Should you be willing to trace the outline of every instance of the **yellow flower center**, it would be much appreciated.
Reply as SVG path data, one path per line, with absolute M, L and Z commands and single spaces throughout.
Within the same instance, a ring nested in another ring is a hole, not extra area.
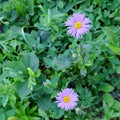
M 82 23 L 80 22 L 76 22 L 74 25 L 75 28 L 78 29 L 82 27 Z
M 69 103 L 70 101 L 70 97 L 69 96 L 65 96 L 63 100 L 64 100 L 65 103 Z

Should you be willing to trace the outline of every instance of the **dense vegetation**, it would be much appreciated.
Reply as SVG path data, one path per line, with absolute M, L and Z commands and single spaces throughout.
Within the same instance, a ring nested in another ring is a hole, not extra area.
M 53 120 L 57 119 L 66 120 L 119 120 L 120 116 L 120 0 L 0 0 L 0 120 Z M 64 22 L 74 13 L 78 13 L 85 14 L 91 21 L 91 28 L 88 34 L 84 35 L 82 39 L 77 39 L 67 34 L 67 29 Z M 56 98 L 57 94 L 64 88 L 72 88 L 79 96 L 79 100 L 74 110 L 65 111 L 57 107 Z

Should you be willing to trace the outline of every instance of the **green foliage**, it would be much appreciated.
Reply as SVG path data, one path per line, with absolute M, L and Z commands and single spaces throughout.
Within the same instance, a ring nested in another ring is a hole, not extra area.
M 38 113 L 37 115 L 36 109 L 37 111 L 37 107 L 36 106 L 32 107 L 29 106 L 30 103 L 27 101 L 23 102 L 19 102 L 17 105 L 16 114 L 17 119 L 28 120 L 39 120 L 39 117 L 35 117 L 39 115 Z
M 107 46 L 109 47 L 107 48 L 109 48 L 116 54 L 120 55 L 120 47 L 119 49 L 120 46 L 120 42 L 119 44 L 120 40 L 120 37 L 116 35 L 118 34 L 116 33 L 115 33 L 112 31 L 113 30 L 108 27 L 105 27 L 103 31 L 104 31 L 107 37 L 109 38 L 110 42 Z
M 120 26 L 120 0 L 67 0 L 69 1 L 61 0 L 0 0 L 0 120 L 52 120 L 56 119 L 69 120 L 116 120 L 120 118 Z M 92 21 L 90 32 L 81 39 L 77 40 L 67 35 L 67 29 L 64 25 L 67 18 L 76 12 L 83 13 Z M 79 94 L 79 100 L 75 109 L 70 111 L 65 111 L 59 108 L 55 102 L 57 94 L 60 90 L 67 87 L 72 88 Z
M 104 92 L 109 92 L 113 91 L 114 88 L 109 84 L 108 83 L 104 83 L 104 85 L 102 85 L 99 87 L 99 91 L 100 90 Z

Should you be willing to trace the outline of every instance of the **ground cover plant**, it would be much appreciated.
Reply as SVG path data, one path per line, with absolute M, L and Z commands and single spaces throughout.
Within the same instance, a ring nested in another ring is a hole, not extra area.
M 0 120 L 74 120 L 120 120 L 120 0 L 0 0 Z

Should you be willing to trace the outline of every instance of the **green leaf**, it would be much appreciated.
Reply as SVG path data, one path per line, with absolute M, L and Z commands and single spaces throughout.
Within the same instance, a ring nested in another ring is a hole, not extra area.
M 40 118 L 38 117 L 27 116 L 28 120 L 40 120 Z
M 4 95 L 3 97 L 2 95 L 2 104 L 4 108 L 7 104 L 8 100 L 8 95 Z
M 41 70 L 39 68 L 35 73 L 35 77 L 38 78 L 41 74 Z
M 5 114 L 4 113 L 0 114 L 0 116 L 1 120 L 7 120 L 5 118 Z
M 17 120 L 17 117 L 13 116 L 14 117 L 9 117 L 8 120 Z
M 38 69 L 39 65 L 39 60 L 37 56 L 36 57 L 35 52 L 30 52 L 32 53 L 28 53 L 24 54 L 22 58 L 21 59 L 21 60 L 28 69 L 30 67 L 34 72 Z
M 0 52 L 0 62 L 3 62 L 3 56 Z
M 69 57 L 69 52 L 67 51 L 63 54 L 61 54 L 56 57 L 54 57 L 51 64 L 54 69 L 59 70 L 65 69 L 69 67 L 70 67 L 70 66 L 73 61 L 72 55 L 70 56 Z
M 34 48 L 38 48 L 39 44 L 39 38 L 36 38 L 36 33 L 37 32 L 33 31 L 30 33 L 26 33 L 25 30 L 26 27 L 23 27 L 21 31 L 21 33 L 24 39 L 27 44 L 27 48 L 31 50 Z
M 34 73 L 31 68 L 27 68 L 28 72 L 30 76 L 34 76 Z
M 107 93 L 104 93 L 103 95 L 103 99 L 109 106 L 110 108 L 113 104 L 114 102 L 114 99 L 111 94 Z
M 52 93 L 54 89 L 53 90 L 52 84 L 50 80 L 46 80 L 46 84 L 43 89 L 46 93 L 51 94 Z
M 41 97 L 37 102 L 39 108 L 43 110 L 48 110 L 51 104 L 50 95 L 48 95 L 46 94 L 45 96 L 41 96 Z
M 91 41 L 92 40 L 92 36 L 91 33 L 88 33 L 85 37 L 85 38 L 87 41 Z
M 114 46 L 110 44 L 109 43 L 108 48 L 109 48 L 116 54 L 120 55 L 120 48 L 116 46 Z
M 59 6 L 57 7 L 63 8 L 64 6 L 64 2 L 63 1 L 59 1 L 57 5 Z
M 30 15 L 34 15 L 34 2 L 36 1 L 32 0 L 27 0 L 28 5 L 28 9 L 30 13 Z
M 110 117 L 113 118 L 120 118 L 120 112 L 117 112 L 115 113 Z
M 116 44 L 117 41 L 118 43 L 119 39 L 110 27 L 104 27 L 103 30 L 107 37 L 108 37 L 112 44 Z
M 66 13 L 70 10 L 71 10 L 74 5 L 75 4 L 69 3 L 71 4 L 67 4 L 64 10 L 64 13 Z
M 8 29 L 10 30 L 7 30 L 5 38 L 5 40 L 10 40 L 17 38 L 21 33 L 21 29 L 22 31 L 21 27 L 17 26 L 13 25 L 15 26 L 12 26 Z M 15 42 L 17 41 L 14 40 L 14 44 L 16 44 Z M 20 42 L 17 43 L 18 44 L 19 43 L 20 45 Z M 12 45 L 12 42 L 11 43 Z
M 23 82 L 25 83 L 21 82 L 17 83 L 16 86 L 16 90 L 21 99 L 24 99 L 28 97 L 28 96 L 31 92 L 31 91 L 28 87 L 28 81 Z
M 84 66 L 80 68 L 80 71 L 81 75 L 86 76 L 87 72 L 86 68 Z
M 56 88 L 58 84 L 59 76 L 57 75 L 53 75 L 51 78 L 52 85 L 55 89 Z
M 116 69 L 118 74 L 120 74 L 120 66 L 117 66 Z
M 11 93 L 9 97 L 10 101 L 10 105 L 13 107 L 11 108 L 15 108 L 16 99 L 17 95 L 16 97 L 15 94 Z
M 118 111 L 120 110 L 120 101 L 114 100 L 114 104 L 113 102 L 112 108 Z
M 47 117 L 47 116 L 46 112 L 39 108 L 38 111 L 41 117 L 42 116 L 43 118 Z
M 105 83 L 99 87 L 99 90 L 105 92 L 109 92 L 113 91 L 114 87 L 107 83 Z
M 52 103 L 51 108 L 53 110 L 52 117 L 56 119 L 58 119 L 64 114 L 64 110 L 58 108 L 56 103 Z
M 15 108 L 7 111 L 6 112 L 6 117 L 8 118 L 15 115 Z
M 36 81 L 34 77 L 32 76 L 30 76 L 29 79 L 28 84 L 28 88 L 31 90 L 33 90 L 33 88 L 36 84 Z
M 24 1 L 22 0 L 12 0 L 12 2 L 17 12 L 21 15 L 25 15 L 26 11 L 26 7 L 24 6 L 26 6 Z
M 35 106 L 29 110 L 29 115 L 33 114 L 37 109 L 37 106 Z
M 12 61 L 12 62 L 7 62 L 3 64 L 3 68 L 8 70 L 11 71 L 13 75 L 15 72 L 19 77 L 23 77 L 27 75 L 27 70 L 24 64 L 21 62 L 20 61 Z M 13 72 L 12 71 L 13 71 Z M 9 73 L 10 74 L 10 73 Z
M 3 110 L 4 109 L 0 109 L 0 119 L 2 120 L 6 120 L 5 118 L 5 114 Z

